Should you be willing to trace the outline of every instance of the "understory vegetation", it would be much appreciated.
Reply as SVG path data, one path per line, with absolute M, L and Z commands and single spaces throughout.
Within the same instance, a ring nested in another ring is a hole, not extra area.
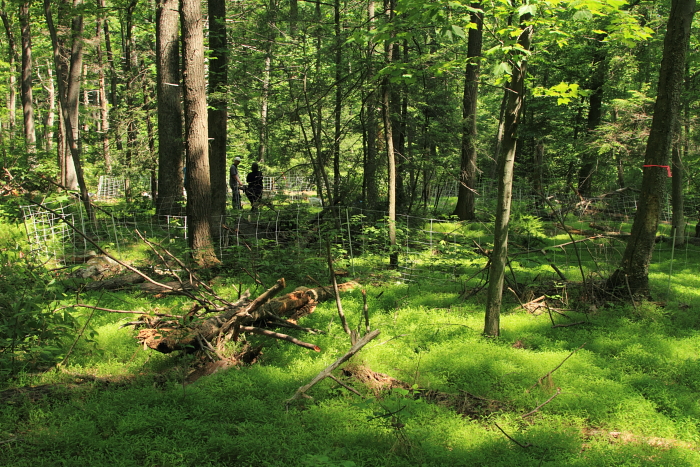
M 700 464 L 699 347 L 700 343 L 698 246 L 690 244 L 675 252 L 661 242 L 649 272 L 655 301 L 618 300 L 595 289 L 601 273 L 619 262 L 619 238 L 569 243 L 586 238 L 585 221 L 567 220 L 568 233 L 537 217 L 516 216 L 509 276 L 499 338 L 483 336 L 485 268 L 490 238 L 486 224 L 446 221 L 436 226 L 404 225 L 401 237 L 423 241 L 401 257 L 406 270 L 386 268 L 382 222 L 350 231 L 365 248 L 352 251 L 340 241 L 332 249 L 334 269 L 350 271 L 359 287 L 339 295 L 350 327 L 363 335 L 365 298 L 371 329 L 381 332 L 341 368 L 305 392 L 309 396 L 291 400 L 295 392 L 350 349 L 350 337 L 342 330 L 335 301 L 323 302 L 298 325 L 321 331 L 311 335 L 293 329 L 284 332 L 321 347 L 320 353 L 263 336 L 247 335 L 227 345 L 222 354 L 231 355 L 244 346 L 263 346 L 255 361 L 203 376 L 197 373 L 207 359 L 203 353 L 163 354 L 138 346 L 134 328 L 120 326 L 136 318 L 113 310 L 185 315 L 194 303 L 184 296 L 129 290 L 92 292 L 83 287 L 94 280 L 75 277 L 77 267 L 37 262 L 30 253 L 23 226 L 7 223 L 2 226 L 0 312 L 0 367 L 3 379 L 0 410 L 0 465 L 17 466 L 279 466 L 473 466 L 640 466 L 647 465 L 692 466 Z M 299 286 L 328 286 L 328 265 L 318 244 L 305 249 L 264 239 L 245 248 L 233 244 L 221 267 L 197 273 L 217 294 L 233 301 L 247 288 L 256 297 L 282 276 L 287 280 L 287 291 Z M 118 241 L 122 260 L 146 270 L 157 270 L 158 261 L 142 243 Z M 181 239 L 161 242 L 185 258 Z M 98 244 L 116 252 L 115 240 L 107 238 Z

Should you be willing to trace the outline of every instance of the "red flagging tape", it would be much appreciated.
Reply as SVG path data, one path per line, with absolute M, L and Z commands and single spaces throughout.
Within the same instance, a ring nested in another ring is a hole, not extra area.
M 668 177 L 672 177 L 672 174 L 670 166 L 666 165 L 643 165 L 643 167 L 661 167 L 666 168 L 668 175 Z

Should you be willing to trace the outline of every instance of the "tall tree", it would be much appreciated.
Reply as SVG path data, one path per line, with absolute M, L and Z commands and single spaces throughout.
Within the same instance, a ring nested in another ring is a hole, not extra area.
M 212 238 L 212 199 L 208 150 L 208 136 L 206 86 L 204 63 L 203 19 L 200 0 L 181 0 L 180 11 L 182 38 L 183 79 L 185 127 L 185 143 L 187 175 L 187 190 L 188 242 L 195 260 L 201 267 L 208 267 L 218 263 Z
M 212 209 L 214 217 L 223 215 L 226 209 L 227 177 L 226 163 L 227 143 L 227 104 L 226 97 L 227 75 L 227 42 L 226 19 L 226 0 L 209 0 L 208 4 L 209 22 L 209 48 L 211 52 L 209 63 L 209 98 L 208 131 L 210 143 L 209 154 L 212 190 Z
M 19 16 L 21 32 L 22 67 L 21 70 L 21 96 L 23 111 L 24 134 L 26 147 L 26 150 L 30 158 L 30 165 L 33 166 L 37 162 L 34 155 L 36 152 L 36 134 L 34 116 L 33 94 L 32 89 L 32 68 L 33 70 L 30 18 L 29 14 L 30 0 L 20 4 L 19 9 Z
M 470 20 L 477 26 L 470 29 L 468 35 L 467 57 L 468 61 L 466 66 L 462 104 L 463 127 L 462 131 L 460 172 L 457 203 L 454 214 L 461 220 L 473 220 L 475 216 L 475 188 L 477 161 L 477 118 L 478 88 L 483 29 L 483 11 L 472 11 Z M 475 9 L 480 8 L 480 3 L 475 3 L 471 5 Z
M 394 134 L 392 124 L 392 87 L 389 77 L 385 76 L 382 83 L 382 111 L 388 163 L 388 234 L 390 247 L 392 251 L 390 254 L 390 267 L 398 267 L 398 254 L 394 249 L 396 246 L 396 232 L 397 228 L 396 224 L 397 196 L 397 178 L 396 157 L 394 139 Z M 394 48 L 398 45 L 394 43 L 395 32 L 392 32 L 390 39 L 386 42 L 385 47 L 387 65 L 390 67 L 394 59 Z M 395 5 L 394 0 L 385 0 L 384 7 L 388 22 L 392 22 L 395 16 Z
M 179 23 L 178 0 L 158 0 L 156 11 L 157 116 L 158 122 L 158 188 L 156 202 L 157 213 L 161 215 L 172 215 L 181 213 L 179 204 L 183 198 L 183 117 L 181 101 L 182 97 L 180 82 L 179 51 Z
M 364 205 L 369 209 L 377 209 L 379 201 L 379 153 L 377 149 L 378 121 L 376 110 L 378 106 L 378 92 L 374 83 L 376 70 L 374 62 L 376 44 L 373 38 L 376 28 L 375 5 L 374 0 L 369 0 L 367 12 L 368 22 L 367 20 L 368 40 L 366 51 L 365 81 L 370 85 L 364 100 L 364 136 L 363 195 Z
M 685 72 L 685 64 L 690 35 L 690 28 L 695 11 L 696 0 L 672 0 L 667 26 L 660 69 L 657 94 L 651 128 L 646 148 L 640 197 L 630 236 L 620 265 L 607 281 L 610 288 L 620 288 L 634 295 L 649 296 L 648 271 L 659 221 L 667 176 L 668 159 L 677 118 L 680 108 L 681 91 Z
M 56 28 L 53 21 L 53 15 L 51 9 L 51 0 L 44 0 L 44 12 L 51 39 L 58 86 L 59 100 L 69 153 L 66 158 L 70 155 L 74 169 L 76 182 L 80 190 L 81 197 L 89 217 L 92 217 L 92 208 L 82 169 L 81 156 L 79 141 L 79 103 L 83 58 L 83 15 L 77 10 L 83 0 L 64 1 L 65 11 L 70 11 L 71 23 L 70 35 L 71 43 L 69 68 L 65 69 L 65 63 L 61 58 L 61 46 Z M 68 184 L 68 188 L 76 188 Z
M 13 147 L 13 143 L 14 139 L 13 135 L 15 127 L 16 117 L 16 66 L 18 54 L 17 54 L 15 37 L 10 19 L 5 8 L 5 2 L 2 1 L 0 9 L 0 17 L 2 20 L 7 39 L 9 71 L 8 94 L 7 98 L 9 118 L 10 140 L 10 147 Z
M 530 49 L 533 32 L 533 26 L 529 22 L 531 15 L 527 13 L 519 18 L 522 26 L 517 37 L 517 43 L 520 47 L 514 48 L 516 54 L 510 62 L 512 73 L 508 87 L 505 91 L 506 103 L 502 136 L 497 162 L 498 186 L 497 203 L 494 236 L 494 246 L 491 256 L 484 331 L 485 335 L 498 336 L 500 332 L 500 312 L 508 248 L 508 233 L 512 196 L 513 171 L 517 145 L 517 131 L 523 107 L 527 66 L 526 55 Z
M 103 156 L 107 173 L 111 173 L 112 169 L 109 130 L 110 126 L 109 121 L 109 108 L 107 98 L 106 77 L 102 43 L 102 32 L 106 22 L 105 13 L 105 4 L 104 0 L 98 0 L 99 14 L 97 15 L 96 28 L 96 54 L 98 73 L 98 97 L 100 109 L 100 125 Z

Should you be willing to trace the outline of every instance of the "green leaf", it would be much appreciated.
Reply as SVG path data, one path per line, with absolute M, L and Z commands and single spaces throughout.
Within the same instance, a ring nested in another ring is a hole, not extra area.
M 453 25 L 451 26 L 452 32 L 453 34 L 463 39 L 466 37 L 464 30 L 464 29 L 457 25 Z
M 536 14 L 537 9 L 536 5 L 532 4 L 528 4 L 526 5 L 522 5 L 522 6 L 518 8 L 518 15 L 521 17 L 528 14 L 535 16 Z
M 494 69 L 493 73 L 497 76 L 507 75 L 511 75 L 512 73 L 512 69 L 510 65 L 506 62 L 501 62 L 494 67 Z
M 577 21 L 588 21 L 588 20 L 592 19 L 593 15 L 590 10 L 585 9 L 577 11 L 572 18 Z

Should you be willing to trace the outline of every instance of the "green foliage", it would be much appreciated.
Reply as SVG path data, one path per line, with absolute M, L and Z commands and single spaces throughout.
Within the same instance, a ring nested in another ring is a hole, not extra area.
M 0 277 L 5 278 L 0 283 L 0 372 L 5 374 L 42 367 L 55 362 L 63 356 L 65 340 L 73 333 L 77 321 L 67 309 L 59 310 L 56 300 L 63 298 L 62 287 L 39 265 L 30 263 L 24 258 L 19 257 L 17 250 L 11 252 L 4 248 L 0 252 Z M 6 245 L 12 238 L 4 237 L 1 242 Z

